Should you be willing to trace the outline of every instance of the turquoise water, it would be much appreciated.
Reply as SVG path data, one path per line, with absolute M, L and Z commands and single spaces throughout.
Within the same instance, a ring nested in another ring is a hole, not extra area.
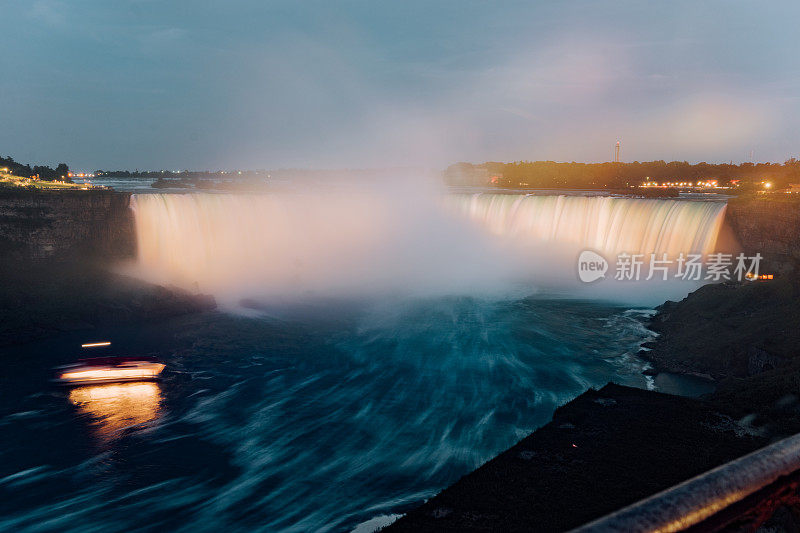
M 99 331 L 99 337 L 112 338 L 114 354 L 157 353 L 168 363 L 162 383 L 134 388 L 64 391 L 48 385 L 51 366 L 74 359 L 85 336 L 76 334 L 14 349 L 7 354 L 0 401 L 0 484 L 2 491 L 0 529 L 26 531 L 165 529 L 183 531 L 347 531 L 377 516 L 401 513 L 429 497 L 549 420 L 554 409 L 588 388 L 612 381 L 647 388 L 642 363 L 632 355 L 649 335 L 640 323 L 646 312 L 592 302 L 537 298 L 480 299 L 471 297 L 434 297 L 385 301 L 319 301 L 262 309 L 247 317 L 217 313 L 145 328 Z

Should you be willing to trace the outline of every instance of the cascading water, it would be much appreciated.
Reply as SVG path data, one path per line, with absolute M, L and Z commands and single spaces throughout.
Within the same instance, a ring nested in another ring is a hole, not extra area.
M 576 256 L 584 249 L 596 250 L 610 260 L 621 252 L 633 254 L 667 253 L 671 259 L 681 254 L 712 252 L 724 217 L 725 202 L 569 196 L 541 196 L 502 194 L 447 195 L 427 202 L 411 194 L 339 193 L 318 194 L 232 195 L 210 194 L 147 194 L 134 196 L 140 271 L 186 286 L 195 287 L 229 301 L 249 297 L 354 295 L 373 294 L 392 290 L 463 293 L 497 289 L 507 283 L 538 286 L 575 284 Z M 685 286 L 666 296 L 688 292 Z
M 632 254 L 666 253 L 671 257 L 691 253 L 707 254 L 713 251 L 724 216 L 725 202 L 645 199 L 606 197 L 509 195 L 505 194 L 475 194 L 471 195 L 455 195 L 447 198 L 447 203 L 456 211 L 480 223 L 497 235 L 516 237 L 527 241 L 571 244 L 601 252 L 609 257 L 624 252 Z
M 476 290 L 475 282 L 483 277 L 485 286 L 496 284 L 487 273 L 500 265 L 509 264 L 491 238 L 450 215 L 433 199 L 429 201 L 403 194 L 381 194 L 362 192 L 292 193 L 268 195 L 178 194 L 147 194 L 133 196 L 138 243 L 138 262 L 141 272 L 176 284 L 211 292 L 225 300 L 259 296 L 361 296 L 408 288 L 433 293 L 466 287 Z

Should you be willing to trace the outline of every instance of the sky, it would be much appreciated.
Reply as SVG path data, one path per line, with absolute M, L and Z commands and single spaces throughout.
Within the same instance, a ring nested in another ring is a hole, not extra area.
M 512 161 L 519 160 L 606 161 L 613 158 L 614 143 L 621 141 L 621 160 L 778 161 L 800 156 L 800 3 L 793 1 L 506 1 L 429 1 L 113 0 L 0 0 L 0 154 L 24 162 L 53 164 L 64 161 L 74 169 L 219 169 L 443 167 L 457 161 Z

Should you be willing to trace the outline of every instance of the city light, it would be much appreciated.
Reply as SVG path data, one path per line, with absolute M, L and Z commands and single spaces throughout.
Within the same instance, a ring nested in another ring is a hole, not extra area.
M 717 179 L 700 180 L 696 182 L 673 182 L 669 181 L 660 183 L 653 181 L 649 181 L 650 177 L 646 179 L 649 180 L 641 184 L 640 187 L 680 188 L 689 188 L 693 189 L 706 188 L 730 188 L 728 187 L 719 186 Z M 732 180 L 730 184 L 736 185 L 739 180 Z

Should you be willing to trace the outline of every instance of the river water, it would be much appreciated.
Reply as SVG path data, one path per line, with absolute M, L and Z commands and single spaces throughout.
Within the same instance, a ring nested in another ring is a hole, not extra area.
M 82 337 L 74 335 L 19 348 L 6 357 L 0 405 L 0 486 L 4 491 L 0 528 L 12 530 L 121 530 L 159 528 L 182 530 L 344 531 L 377 516 L 400 513 L 433 494 L 549 420 L 554 408 L 588 388 L 612 381 L 642 387 L 648 386 L 635 352 L 648 335 L 639 322 L 645 312 L 587 302 L 528 298 L 494 301 L 464 296 L 374 303 L 335 302 L 286 311 L 285 316 L 240 317 L 216 313 L 143 329 L 109 331 L 117 354 L 158 353 L 169 368 L 162 383 L 110 385 L 61 390 L 47 384 L 49 367 L 72 360 Z
M 348 201 L 331 211 L 318 199 L 278 203 L 249 198 L 146 195 L 135 200 L 141 257 L 130 269 L 217 296 L 221 311 L 144 326 L 75 333 L 6 350 L 0 381 L 0 529 L 19 531 L 347 531 L 403 512 L 441 490 L 549 420 L 555 408 L 587 389 L 610 381 L 649 389 L 660 385 L 641 374 L 646 365 L 634 355 L 653 336 L 642 326 L 653 305 L 579 296 L 563 287 L 547 289 L 517 275 L 519 254 L 490 256 L 513 258 L 488 264 L 480 235 L 422 212 L 400 230 L 393 212 L 398 200 L 375 205 Z M 644 247 L 712 246 L 721 210 L 704 205 L 617 202 L 599 198 L 591 205 L 469 196 L 455 206 L 494 234 L 566 240 L 577 234 L 575 245 L 629 245 L 639 234 Z M 49 384 L 53 366 L 75 360 L 82 342 L 111 339 L 106 355 L 157 354 L 167 364 L 163 381 L 61 389 Z M 660 382 L 664 391 L 691 394 L 703 392 L 701 384 L 675 379 Z M 594 213 L 606 223 L 600 231 L 620 237 L 615 242 L 589 230 L 599 225 L 586 214 Z M 508 274 L 511 282 L 487 286 L 479 281 Z M 318 226 L 325 220 L 335 221 L 336 233 Z M 476 271 L 456 267 L 465 260 L 479 266 Z M 550 263 L 546 268 L 559 271 L 574 267 Z M 671 288 L 672 294 L 684 295 L 688 287 Z M 373 224 L 361 224 L 366 213 Z

